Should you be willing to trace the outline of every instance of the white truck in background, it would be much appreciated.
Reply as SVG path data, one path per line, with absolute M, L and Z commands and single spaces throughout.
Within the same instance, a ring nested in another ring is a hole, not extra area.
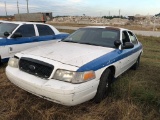
M 19 21 L 34 22 L 41 22 L 46 23 L 44 22 L 52 20 L 52 12 L 44 13 L 38 12 L 40 13 L 28 13 L 14 14 L 15 20 L 15 21 Z

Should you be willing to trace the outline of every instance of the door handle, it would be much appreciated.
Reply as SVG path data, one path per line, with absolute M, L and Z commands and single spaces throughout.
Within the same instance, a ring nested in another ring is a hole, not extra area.
M 13 51 L 13 48 L 11 47 L 9 47 L 9 51 Z

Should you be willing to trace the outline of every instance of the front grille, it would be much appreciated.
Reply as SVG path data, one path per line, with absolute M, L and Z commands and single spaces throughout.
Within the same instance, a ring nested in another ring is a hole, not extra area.
M 46 63 L 42 61 L 37 60 L 30 58 L 22 57 L 19 62 L 19 69 L 30 74 L 43 78 L 49 78 L 54 68 L 54 66 L 50 64 Z

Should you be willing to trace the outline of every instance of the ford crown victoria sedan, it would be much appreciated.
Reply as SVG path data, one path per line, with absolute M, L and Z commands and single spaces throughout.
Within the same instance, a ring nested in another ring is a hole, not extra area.
M 6 74 L 9 80 L 16 85 L 25 90 L 31 93 L 48 100 L 61 104 L 65 105 L 70 106 L 76 105 L 92 99 L 97 103 L 101 102 L 108 94 L 110 90 L 111 84 L 113 80 L 130 68 L 137 69 L 139 65 L 141 53 L 142 53 L 142 45 L 138 40 L 134 33 L 127 29 L 110 27 L 92 26 L 94 27 L 89 27 L 81 28 L 76 31 L 63 40 L 46 46 L 46 45 L 39 47 L 33 48 L 16 54 L 14 57 L 10 58 L 8 65 L 6 69 Z
M 68 34 L 60 33 L 57 29 L 50 25 L 46 24 L 29 22 L 14 22 L 4 21 L 0 21 L 0 62 L 4 62 L 8 60 L 8 58 L 12 56 L 16 53 L 29 48 L 40 45 L 51 43 L 56 40 L 59 40 L 64 38 L 68 36 Z

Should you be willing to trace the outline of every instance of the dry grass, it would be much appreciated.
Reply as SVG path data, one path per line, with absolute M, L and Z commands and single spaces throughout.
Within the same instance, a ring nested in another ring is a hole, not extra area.
M 121 75 L 113 85 L 112 92 L 109 97 L 104 100 L 99 104 L 95 104 L 91 101 L 86 102 L 82 104 L 72 107 L 68 107 L 57 104 L 43 99 L 33 95 L 21 89 L 14 85 L 6 78 L 5 71 L 6 64 L 1 65 L 0 72 L 0 120 L 159 120 L 160 118 L 160 74 L 160 51 L 159 46 L 160 42 L 160 38 L 148 37 L 138 36 L 139 40 L 143 43 L 144 49 L 144 53 L 141 60 L 141 64 L 140 68 L 136 71 L 130 70 L 125 73 L 126 74 Z

